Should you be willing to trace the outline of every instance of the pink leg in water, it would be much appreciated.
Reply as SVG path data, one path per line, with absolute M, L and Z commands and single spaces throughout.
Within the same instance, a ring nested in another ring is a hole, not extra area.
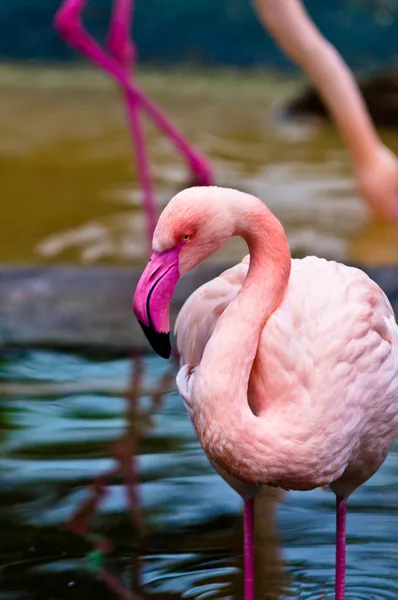
M 113 27 L 108 39 L 113 56 L 104 51 L 86 31 L 82 25 L 81 14 L 88 0 L 64 0 L 56 15 L 54 22 L 55 27 L 59 34 L 66 42 L 115 79 L 123 89 L 129 106 L 129 113 L 133 136 L 137 134 L 136 108 L 138 104 L 164 133 L 172 140 L 176 147 L 183 155 L 189 164 L 196 183 L 203 185 L 210 185 L 213 179 L 210 165 L 204 157 L 190 146 L 187 141 L 168 119 L 156 104 L 152 102 L 130 78 L 127 67 L 133 66 L 135 50 L 129 38 L 130 22 L 132 11 L 131 0 L 120 1 L 114 10 L 112 19 Z M 123 55 L 123 63 L 115 58 Z M 141 146 L 139 138 L 136 143 Z
M 244 600 L 254 600 L 254 499 L 245 500 L 244 507 Z
M 335 600 L 344 600 L 345 594 L 345 582 L 346 560 L 346 514 L 347 510 L 345 497 L 337 496 L 336 499 L 336 567 L 335 590 Z

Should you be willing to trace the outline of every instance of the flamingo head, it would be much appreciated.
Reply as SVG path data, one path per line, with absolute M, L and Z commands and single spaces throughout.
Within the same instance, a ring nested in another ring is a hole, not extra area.
M 173 198 L 161 214 L 154 233 L 152 247 L 153 251 L 149 261 L 138 283 L 133 300 L 133 311 L 153 349 L 164 358 L 169 358 L 171 353 L 169 307 L 177 282 L 186 272 L 198 265 L 210 255 L 222 246 L 235 231 L 232 207 L 233 203 L 227 201 L 231 194 L 237 193 L 233 190 L 211 187 L 197 187 L 184 190 Z

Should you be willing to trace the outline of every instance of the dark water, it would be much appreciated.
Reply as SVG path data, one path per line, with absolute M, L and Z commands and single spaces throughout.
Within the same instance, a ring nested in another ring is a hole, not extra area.
M 3 353 L 0 364 L 0 599 L 117 598 L 103 581 L 103 570 L 117 578 L 124 589 L 140 597 L 197 598 L 242 598 L 242 531 L 240 498 L 211 470 L 195 438 L 182 403 L 174 387 L 175 366 L 152 355 L 130 358 L 30 350 Z M 332 494 L 321 490 L 309 493 L 290 493 L 276 500 L 275 491 L 262 493 L 256 508 L 256 550 L 258 598 L 333 598 L 334 570 L 334 499 Z M 397 598 L 398 590 L 398 446 L 377 475 L 349 500 L 347 599 Z M 95 487 L 105 492 L 92 516 L 86 503 L 95 497 Z M 95 551 L 101 538 L 114 546 L 103 558 Z

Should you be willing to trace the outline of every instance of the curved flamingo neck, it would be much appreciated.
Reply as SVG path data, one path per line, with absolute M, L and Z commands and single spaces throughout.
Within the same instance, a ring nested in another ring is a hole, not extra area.
M 333 117 L 340 132 L 352 155 L 355 163 L 371 163 L 380 142 L 354 77 L 338 52 L 323 36 L 309 17 L 301 0 L 255 0 L 254 3 L 260 20 L 281 48 L 307 75 L 316 87 Z
M 260 203 L 247 214 L 241 222 L 238 216 L 239 223 L 234 233 L 244 238 L 249 248 L 250 260 L 248 275 L 237 297 L 238 303 L 231 303 L 232 309 L 237 309 L 239 304 L 244 303 L 243 311 L 250 315 L 252 314 L 260 331 L 268 318 L 278 307 L 282 301 L 289 279 L 291 267 L 291 257 L 284 229 L 279 221 L 264 204 Z M 262 301 L 255 311 L 253 310 L 255 296 Z M 238 307 L 242 312 L 242 306 Z
M 243 464 L 232 465 L 231 456 L 232 448 L 228 444 L 229 440 L 236 447 L 246 436 L 237 434 L 237 422 L 244 426 L 249 418 L 258 421 L 252 412 L 248 403 L 248 383 L 260 336 L 266 321 L 282 302 L 290 276 L 291 258 L 285 234 L 281 224 L 261 202 L 254 198 L 252 204 L 245 202 L 244 213 L 237 209 L 235 215 L 235 234 L 240 235 L 246 240 L 250 251 L 250 265 L 247 277 L 238 295 L 221 316 L 207 345 L 196 373 L 193 392 L 195 397 L 194 420 L 199 438 L 206 452 L 220 465 L 233 475 L 248 479 L 251 458 L 250 451 L 247 458 L 247 475 Z M 236 451 L 235 458 L 243 457 L 242 453 Z

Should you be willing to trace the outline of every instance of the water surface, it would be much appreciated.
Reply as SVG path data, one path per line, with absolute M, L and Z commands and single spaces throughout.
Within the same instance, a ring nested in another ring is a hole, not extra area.
M 106 538 L 114 547 L 103 560 L 104 567 L 128 590 L 142 597 L 207 598 L 242 598 L 242 531 L 240 498 L 211 470 L 193 433 L 181 400 L 174 388 L 174 367 L 156 356 L 144 355 L 133 359 L 113 356 L 64 353 L 32 349 L 3 354 L 0 370 L 0 524 L 1 598 L 115 598 L 97 576 L 102 563 L 94 552 L 99 538 Z M 274 491 L 264 493 L 257 504 L 257 580 L 259 598 L 333 598 L 334 569 L 334 494 L 321 491 L 285 494 L 277 505 Z M 349 500 L 347 599 L 394 599 L 398 593 L 398 545 L 398 446 L 379 472 Z M 76 514 L 93 494 L 93 482 L 105 492 L 94 515 L 87 522 Z M 125 476 L 120 474 L 119 464 L 124 464 Z
M 0 69 L 0 173 L 4 200 L 0 230 L 0 262 L 52 262 L 141 264 L 146 257 L 145 230 L 141 208 L 141 196 L 121 98 L 115 86 L 94 69 L 4 68 Z M 329 258 L 379 264 L 396 264 L 398 256 L 398 227 L 371 221 L 354 189 L 348 156 L 334 128 L 326 124 L 287 122 L 279 117 L 283 103 L 300 89 L 300 81 L 261 72 L 139 72 L 139 81 L 145 91 L 162 106 L 185 135 L 212 160 L 218 185 L 235 187 L 259 195 L 284 223 L 293 254 L 299 256 L 312 253 Z M 177 191 L 188 184 L 188 174 L 184 164 L 171 145 L 151 124 L 146 122 L 158 208 L 162 208 Z M 221 252 L 221 256 L 238 260 L 246 251 L 243 243 L 235 239 Z M 398 133 L 389 130 L 380 132 L 385 141 L 398 153 Z

